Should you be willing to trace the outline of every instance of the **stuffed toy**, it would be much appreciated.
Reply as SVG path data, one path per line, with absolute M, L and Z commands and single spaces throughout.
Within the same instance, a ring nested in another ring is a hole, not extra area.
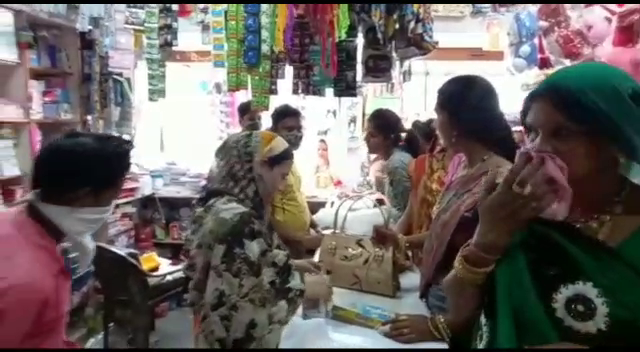
M 537 12 L 540 26 L 547 49 L 550 55 L 558 59 L 568 60 L 571 62 L 579 62 L 593 57 L 593 50 L 584 31 L 576 26 L 573 22 L 565 4 L 541 4 Z
M 581 27 L 587 36 L 589 42 L 594 48 L 602 45 L 605 41 L 613 33 L 613 19 L 616 13 L 616 11 L 605 5 L 601 4 L 585 4 L 583 9 Z
M 640 52 L 638 48 L 640 23 L 640 5 L 634 4 L 626 8 L 617 14 L 615 19 L 615 23 L 611 46 L 603 48 L 602 60 L 610 65 L 615 66 L 624 70 L 640 82 Z
M 512 52 L 513 61 L 511 65 L 515 72 L 520 73 L 536 65 L 538 58 L 538 49 L 535 41 L 538 31 L 538 22 L 536 14 L 531 8 L 515 13 L 509 29 L 509 42 Z

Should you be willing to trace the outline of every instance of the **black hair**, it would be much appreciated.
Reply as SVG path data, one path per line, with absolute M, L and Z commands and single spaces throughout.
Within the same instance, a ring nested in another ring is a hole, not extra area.
M 405 131 L 405 129 L 401 119 L 396 113 L 389 109 L 380 108 L 373 111 L 369 116 L 367 120 L 368 126 L 374 130 L 384 138 L 391 141 L 392 146 L 395 147 L 399 146 L 403 140 L 402 135 Z
M 522 109 L 520 115 L 520 121 L 526 133 L 527 127 L 526 118 L 534 102 L 543 99 L 547 100 L 556 110 L 567 118 L 570 122 L 586 128 L 587 132 L 596 135 L 603 135 L 594 124 L 587 123 L 594 120 L 585 117 L 594 116 L 594 109 L 586 104 L 573 92 L 552 86 L 548 86 L 543 90 L 535 89 L 528 94 L 524 100 Z
M 424 153 L 421 147 L 423 141 L 430 146 L 428 152 L 432 152 L 435 145 L 434 141 L 437 137 L 433 121 L 433 118 L 424 122 L 417 120 L 412 123 L 411 129 L 408 130 L 404 139 L 404 146 L 408 153 L 412 155 L 413 159 Z
M 279 106 L 272 112 L 271 117 L 272 129 L 276 129 L 279 123 L 288 118 L 301 118 L 302 116 L 301 111 L 288 104 L 284 104 Z
M 237 108 L 238 119 L 242 119 L 252 111 L 252 102 L 251 100 L 240 103 Z
M 498 95 L 492 84 L 483 77 L 475 75 L 460 75 L 450 79 L 439 89 L 436 106 L 440 110 L 446 113 L 451 126 L 459 136 L 475 142 L 507 160 L 513 162 L 518 148 L 512 134 L 510 126 L 500 108 Z
M 274 168 L 284 162 L 293 160 L 294 158 L 294 153 L 292 148 L 291 147 L 287 147 L 286 149 L 275 155 L 267 157 L 265 161 L 267 165 L 271 168 Z
M 69 195 L 77 191 L 86 190 L 96 194 L 112 189 L 120 184 L 129 171 L 131 165 L 130 156 L 133 146 L 131 141 L 110 134 L 75 132 L 69 132 L 45 145 L 35 158 L 32 175 L 32 189 L 40 191 L 40 195 L 43 200 L 51 200 Z

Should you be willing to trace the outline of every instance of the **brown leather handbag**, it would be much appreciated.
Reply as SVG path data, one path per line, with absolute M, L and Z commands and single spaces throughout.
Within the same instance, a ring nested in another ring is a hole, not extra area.
M 336 210 L 333 229 L 324 235 L 319 255 L 319 260 L 329 276 L 332 286 L 391 297 L 395 297 L 400 287 L 399 282 L 396 254 L 392 248 L 386 248 L 374 245 L 369 236 L 345 233 L 344 229 L 350 208 L 358 201 L 369 198 L 359 195 L 347 198 L 340 203 Z M 346 200 L 354 200 L 343 218 L 339 228 L 338 221 L 339 211 Z M 375 205 L 381 212 L 388 227 L 389 217 L 379 205 Z

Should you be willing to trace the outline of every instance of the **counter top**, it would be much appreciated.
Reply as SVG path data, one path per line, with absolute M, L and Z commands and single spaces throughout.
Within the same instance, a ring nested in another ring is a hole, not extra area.
M 436 349 L 447 348 L 446 343 L 438 342 L 419 343 L 408 345 L 400 344 L 382 336 L 376 331 L 328 319 L 318 319 L 304 320 L 300 317 L 301 309 L 283 331 L 282 339 L 280 348 L 320 348 L 324 347 L 343 348 L 417 348 Z M 400 277 L 401 289 L 396 298 L 391 298 L 339 288 L 334 288 L 333 300 L 335 304 L 345 307 L 353 307 L 360 304 L 374 305 L 385 309 L 390 312 L 400 314 L 428 314 L 428 310 L 424 302 L 419 299 L 419 274 L 416 270 L 404 273 Z M 318 346 L 315 342 L 321 339 L 316 339 L 312 342 L 302 336 L 308 331 L 314 331 L 314 337 L 321 332 L 328 333 L 329 339 L 333 340 L 333 346 Z

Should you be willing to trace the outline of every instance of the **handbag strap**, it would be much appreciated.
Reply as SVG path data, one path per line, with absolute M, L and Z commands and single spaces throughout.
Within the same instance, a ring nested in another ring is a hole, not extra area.
M 390 216 L 388 216 L 380 205 L 367 195 L 356 195 L 347 198 L 341 202 L 336 211 L 334 218 L 334 233 L 339 232 L 343 233 L 346 225 L 346 221 L 349 213 L 354 205 L 358 202 L 364 199 L 370 200 L 373 203 L 374 207 L 378 209 L 383 219 L 385 226 L 389 226 L 390 220 Z M 341 225 L 338 229 L 337 223 L 339 211 L 342 206 L 347 200 L 354 200 L 349 206 L 342 220 Z M 389 204 L 388 202 L 385 198 L 385 203 Z

